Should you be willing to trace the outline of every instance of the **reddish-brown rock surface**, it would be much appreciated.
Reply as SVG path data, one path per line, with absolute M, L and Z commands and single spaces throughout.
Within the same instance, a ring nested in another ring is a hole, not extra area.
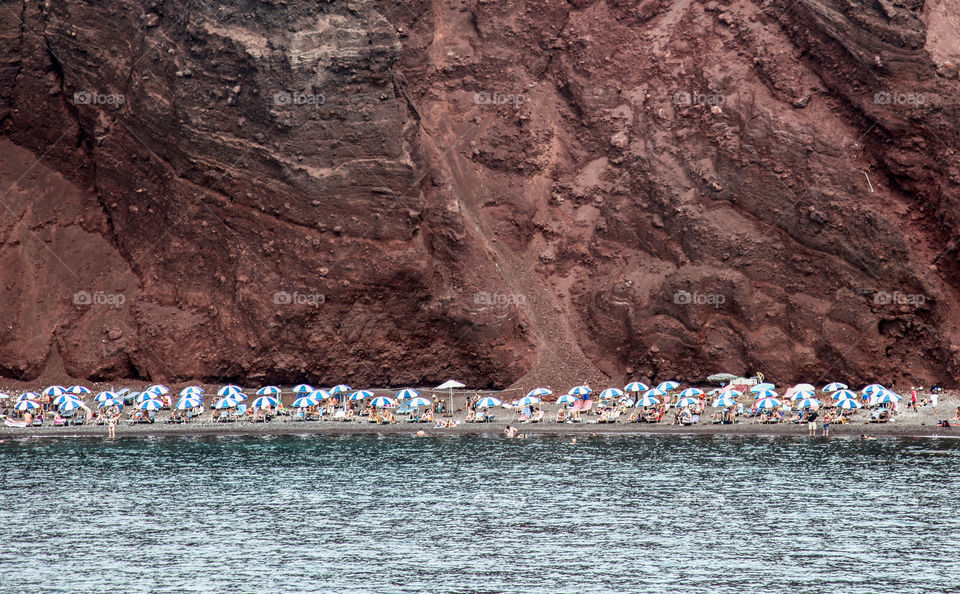
M 473 386 L 649 378 L 694 380 L 717 371 L 762 372 L 774 380 L 958 381 L 960 178 L 959 0 L 588 1 L 434 2 L 165 1 L 73 3 L 7 2 L 0 11 L 0 190 L 0 375 L 29 380 L 55 367 L 77 378 L 225 379 L 346 381 L 364 385 L 422 384 L 454 376 Z

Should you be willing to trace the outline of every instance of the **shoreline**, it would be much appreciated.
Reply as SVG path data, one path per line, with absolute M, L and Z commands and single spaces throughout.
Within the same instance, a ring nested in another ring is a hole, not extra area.
M 200 422 L 189 424 L 169 424 L 160 422 L 153 424 L 117 425 L 116 438 L 129 437 L 211 436 L 304 435 L 413 435 L 422 430 L 429 437 L 472 435 L 502 435 L 508 424 L 513 426 L 528 437 L 549 436 L 632 435 L 643 436 L 656 435 L 805 437 L 810 438 L 806 424 L 767 424 L 741 423 L 730 425 L 680 425 L 636 423 L 599 424 L 595 423 L 566 424 L 550 423 L 529 424 L 500 422 L 481 424 L 461 424 L 451 428 L 436 429 L 431 425 L 404 422 L 386 425 L 327 421 L 309 422 L 275 421 L 265 423 L 242 422 L 227 424 Z M 843 425 L 831 425 L 829 437 L 858 437 L 862 434 L 872 437 L 960 437 L 960 427 L 943 428 L 935 425 L 886 423 L 872 424 L 854 422 Z M 14 428 L 0 426 L 0 440 L 63 437 L 97 437 L 108 438 L 108 426 L 82 426 Z M 819 428 L 814 438 L 823 439 Z

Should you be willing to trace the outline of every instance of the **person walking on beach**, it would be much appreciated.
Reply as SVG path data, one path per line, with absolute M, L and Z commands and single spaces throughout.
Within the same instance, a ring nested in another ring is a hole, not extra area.
M 808 417 L 808 430 L 810 436 L 815 436 L 816 431 L 817 427 L 817 420 L 818 414 L 816 410 L 811 410 L 811 411 Z
M 911 407 L 913 408 L 914 412 L 917 412 L 917 392 L 915 387 L 911 387 Z

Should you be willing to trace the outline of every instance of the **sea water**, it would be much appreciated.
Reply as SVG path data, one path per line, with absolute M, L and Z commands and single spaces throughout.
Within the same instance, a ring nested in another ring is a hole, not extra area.
M 499 437 L 305 436 L 8 439 L 0 447 L 0 591 L 315 591 L 346 592 L 655 591 L 754 592 L 759 591 L 944 592 L 960 587 L 960 442 L 948 439 L 825 439 L 751 437 L 621 436 L 508 440 Z

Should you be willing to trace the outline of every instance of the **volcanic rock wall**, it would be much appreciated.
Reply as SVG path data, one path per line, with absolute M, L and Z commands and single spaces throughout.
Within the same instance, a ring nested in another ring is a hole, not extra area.
M 2 195 L 0 374 L 28 379 L 42 373 L 55 353 L 72 376 L 341 381 L 363 384 L 413 384 L 455 377 L 474 385 L 657 377 L 695 380 L 715 371 L 763 372 L 777 381 L 830 379 L 955 382 L 960 376 L 956 254 L 960 203 L 958 36 L 949 32 L 960 11 L 957 1 L 740 1 L 294 2 L 233 0 L 212 5 L 181 1 L 103 2 L 6 2 L 0 16 L 0 116 L 7 139 L 1 148 L 3 180 L 17 189 Z

